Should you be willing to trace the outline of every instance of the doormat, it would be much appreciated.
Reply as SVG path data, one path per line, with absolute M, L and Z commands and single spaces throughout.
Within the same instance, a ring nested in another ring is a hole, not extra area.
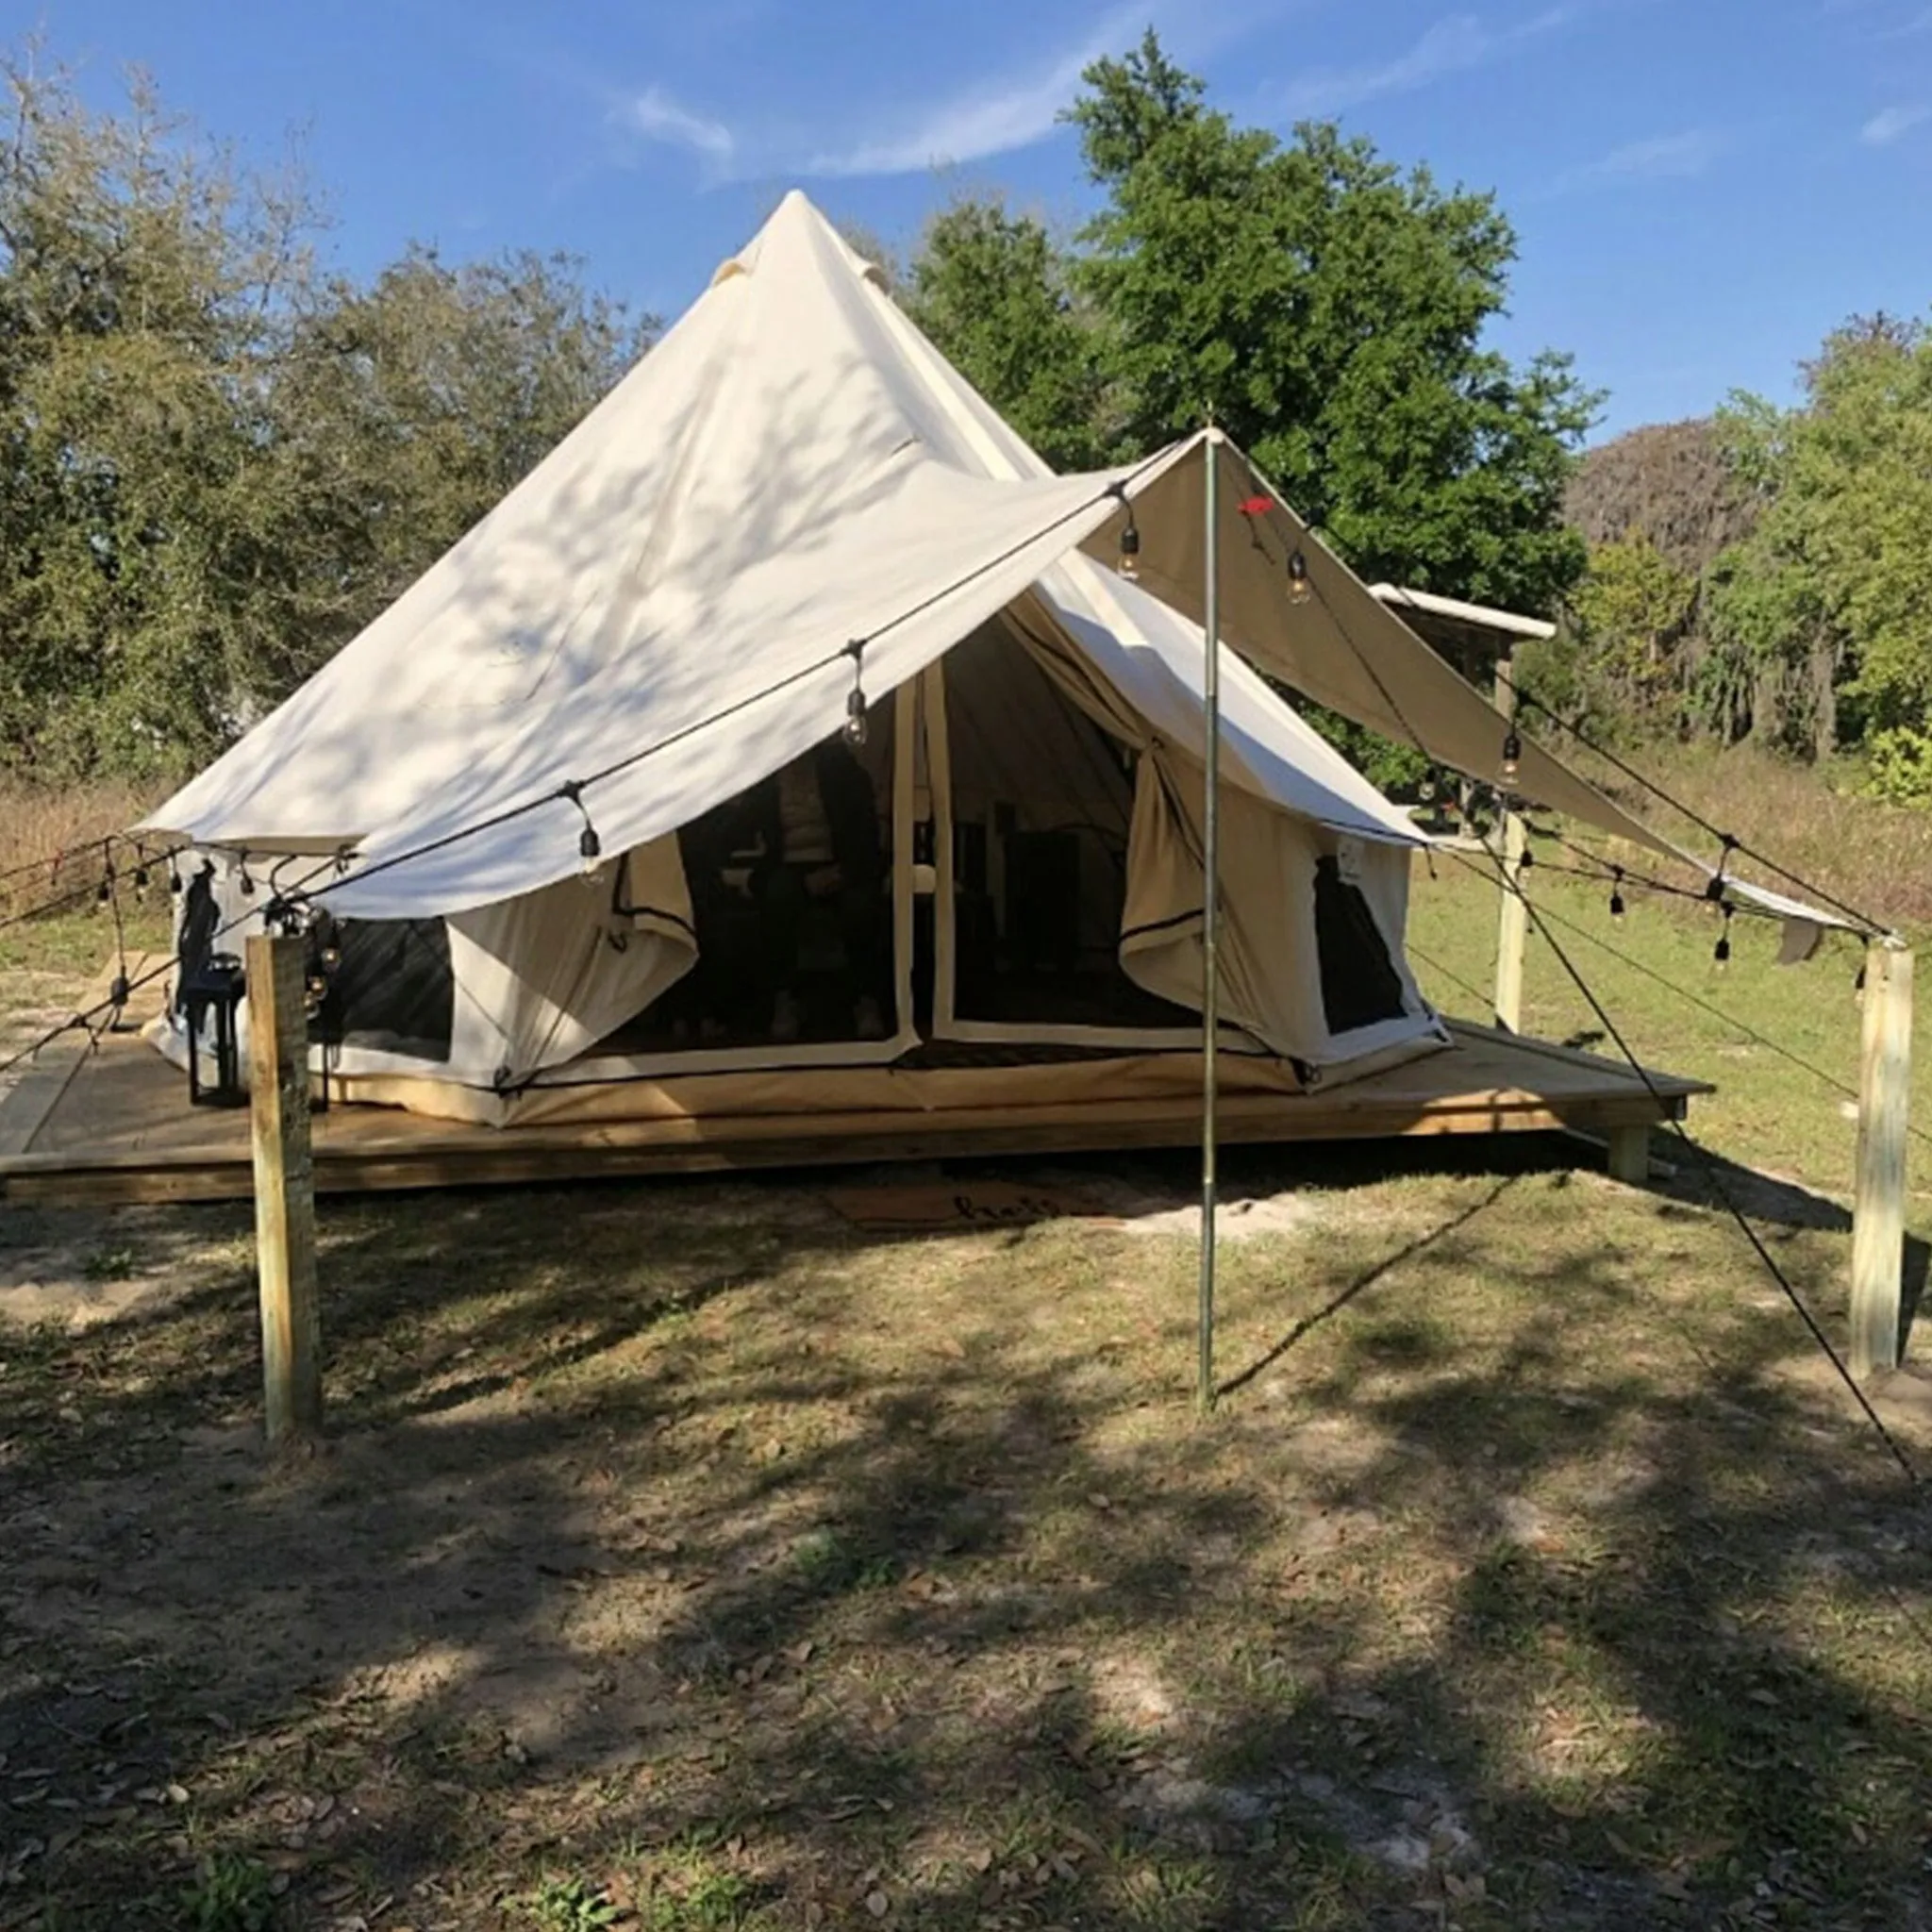
M 994 1180 L 875 1186 L 828 1191 L 827 1199 L 836 1211 L 858 1227 L 873 1231 L 948 1229 L 1002 1224 L 1013 1225 L 1063 1218 L 1086 1219 L 1118 1225 L 1117 1220 L 1091 1197 L 1072 1189 L 1031 1186 Z

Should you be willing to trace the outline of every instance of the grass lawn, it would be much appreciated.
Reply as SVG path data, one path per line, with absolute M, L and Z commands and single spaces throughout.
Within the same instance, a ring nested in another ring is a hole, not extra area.
M 1220 1414 L 1191 1416 L 1195 1248 L 1184 1235 L 1085 1220 L 887 1240 L 841 1221 L 818 1178 L 632 1184 L 325 1204 L 322 1225 L 331 1444 L 309 1459 L 261 1457 L 246 1210 L 0 1211 L 0 1309 L 64 1313 L 0 1323 L 0 1927 L 294 1928 L 1041 1928 L 1932 1926 L 1932 1507 L 1878 1449 L 1690 1164 L 1649 1192 L 1613 1186 L 1569 1142 L 1528 1140 L 1236 1155 L 1227 1186 L 1274 1208 L 1223 1253 Z M 1834 1091 L 1709 1016 L 1681 1009 L 1579 937 L 1574 952 L 1645 1053 L 1724 1088 L 1698 1115 L 1798 1290 L 1840 1331 L 1852 1129 Z M 1549 876 L 1538 898 L 1843 1079 L 1857 1068 L 1852 955 L 1776 970 L 1769 933 L 1740 923 L 1729 974 L 1711 974 L 1709 919 L 1641 902 L 1615 930 L 1596 894 Z M 1418 886 L 1414 939 L 1433 991 L 1489 985 L 1494 895 L 1450 865 Z M 1141 1157 L 1056 1166 L 1063 1182 L 1184 1203 L 1191 1162 Z M 57 1007 L 103 950 L 92 921 L 62 953 L 48 927 L 7 958 Z M 1528 1020 L 1560 1039 L 1597 1024 L 1533 941 Z M 1932 1384 L 1902 1373 L 1876 1398 L 1920 1464 L 1932 1468 Z

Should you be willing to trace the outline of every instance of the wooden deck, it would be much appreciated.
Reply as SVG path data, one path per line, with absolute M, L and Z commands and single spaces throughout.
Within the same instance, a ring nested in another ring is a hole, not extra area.
M 1155 1101 L 965 1107 L 942 1111 L 625 1121 L 503 1127 L 462 1125 L 387 1108 L 336 1106 L 313 1120 L 314 1172 L 318 1191 L 347 1192 L 850 1162 L 1183 1146 L 1199 1139 L 1199 1094 L 1182 1089 Z M 183 1076 L 138 1036 L 54 1044 L 0 1104 L 0 1200 L 97 1204 L 227 1199 L 253 1191 L 247 1110 L 190 1109 Z M 1627 1067 L 1563 1047 L 1457 1023 L 1456 1047 L 1320 1093 L 1225 1096 L 1217 1116 L 1224 1142 L 1268 1142 L 1571 1129 L 1602 1135 L 1629 1150 L 1635 1130 L 1683 1115 L 1690 1097 L 1713 1091 L 1704 1082 L 1653 1073 L 1654 1094 Z

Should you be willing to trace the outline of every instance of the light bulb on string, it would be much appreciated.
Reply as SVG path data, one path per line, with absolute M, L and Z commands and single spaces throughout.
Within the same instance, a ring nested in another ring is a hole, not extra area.
M 1305 554 L 1298 547 L 1290 556 L 1287 562 L 1288 602 L 1296 607 L 1306 606 L 1312 598 L 1313 589 Z
M 1141 536 L 1124 483 L 1116 482 L 1108 491 L 1121 505 L 1125 517 L 1118 541 L 1117 571 L 1122 577 L 1130 581 L 1137 581 L 1140 572 Z
M 572 779 L 559 787 L 556 796 L 575 806 L 583 820 L 578 843 L 582 877 L 587 884 L 595 884 L 602 854 L 602 843 L 590 813 L 582 799 L 582 783 Z
M 862 687 L 863 660 L 866 640 L 855 639 L 848 641 L 844 651 L 853 663 L 853 686 L 848 693 L 842 734 L 846 743 L 856 751 L 866 743 L 868 733 L 867 705 Z
M 1734 908 L 1730 902 L 1723 901 L 1720 908 L 1724 922 L 1713 951 L 1713 962 L 1718 971 L 1722 971 L 1727 967 L 1731 957 L 1731 944 L 1730 932 Z
M 1731 856 L 1740 843 L 1735 835 L 1725 833 L 1721 835 L 1722 851 L 1718 863 L 1705 889 L 1705 896 L 1707 901 L 1723 906 L 1726 885 L 1725 871 Z
M 1626 908 L 1622 890 L 1624 874 L 1621 865 L 1612 868 L 1612 882 L 1608 907 L 1609 916 L 1613 921 L 1621 924 L 1625 917 Z
M 1513 790 L 1519 779 L 1523 746 L 1520 736 L 1512 724 L 1508 730 L 1503 742 L 1499 774 L 1503 786 Z
M 240 857 L 240 866 L 239 888 L 243 897 L 253 897 L 256 891 L 256 883 L 248 870 L 247 855 L 243 852 Z

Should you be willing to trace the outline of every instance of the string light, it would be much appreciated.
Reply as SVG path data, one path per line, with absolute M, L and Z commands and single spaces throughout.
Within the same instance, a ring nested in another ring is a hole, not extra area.
M 1124 580 L 1137 581 L 1140 572 L 1141 536 L 1124 483 L 1115 483 L 1108 491 L 1123 505 L 1125 518 L 1119 539 L 1118 573 Z
M 849 641 L 845 650 L 853 664 L 853 686 L 847 696 L 843 736 L 847 744 L 856 749 L 864 746 L 868 736 L 867 705 L 862 687 L 864 639 Z M 1133 541 L 1138 549 L 1138 533 Z
M 1610 919 L 1620 924 L 1624 920 L 1626 909 L 1622 889 L 1624 874 L 1623 867 L 1619 865 L 1612 868 L 1612 881 L 1608 908 Z
M 581 782 L 571 780 L 559 787 L 557 796 L 575 806 L 583 819 L 578 843 L 582 873 L 587 881 L 594 879 L 602 854 L 601 841 L 587 807 L 583 803 Z
M 243 897 L 252 897 L 256 891 L 256 883 L 248 870 L 247 854 L 244 852 L 240 855 L 240 868 L 239 888 Z
M 1305 554 L 1298 547 L 1289 557 L 1287 566 L 1288 587 L 1288 600 L 1291 606 L 1306 606 L 1311 599 L 1313 589 Z
M 1721 835 L 1722 852 L 1717 865 L 1706 888 L 1704 896 L 1710 902 L 1722 905 L 1726 886 L 1725 869 L 1732 854 L 1738 847 L 1739 841 L 1733 834 L 1725 833 Z
M 1720 908 L 1724 922 L 1713 951 L 1713 958 L 1716 968 L 1721 971 L 1728 965 L 1731 956 L 1730 924 L 1735 908 L 1728 900 L 1721 902 Z
M 1512 724 L 1507 731 L 1503 743 L 1500 769 L 1500 777 L 1505 787 L 1513 789 L 1519 778 L 1523 746 L 1520 735 Z

